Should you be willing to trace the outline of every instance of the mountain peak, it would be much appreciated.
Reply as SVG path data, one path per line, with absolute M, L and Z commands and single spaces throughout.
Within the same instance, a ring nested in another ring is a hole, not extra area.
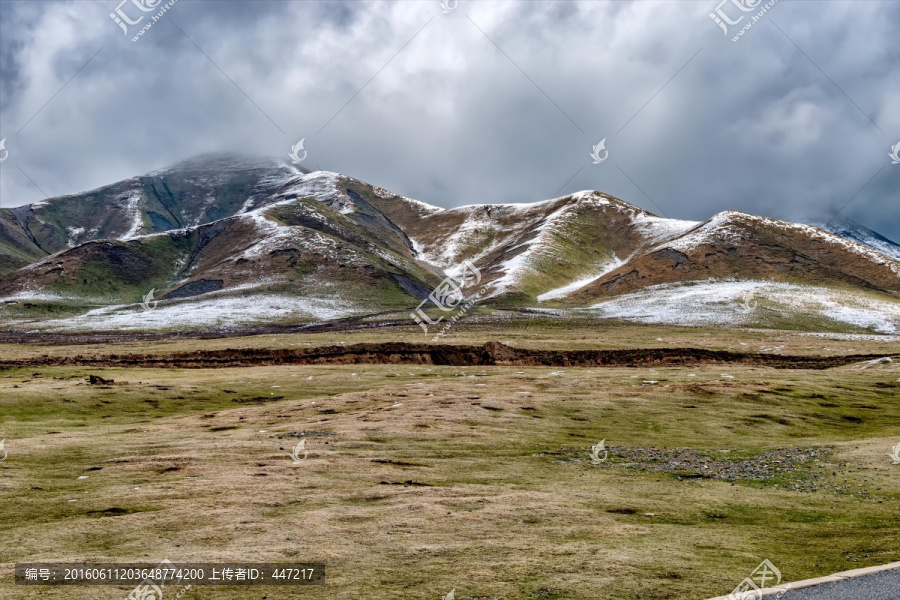
M 302 166 L 292 164 L 286 159 L 245 154 L 234 152 L 208 152 L 189 157 L 148 173 L 147 176 L 151 176 L 176 172 L 186 172 L 205 171 L 226 172 L 238 170 L 273 169 L 289 168 L 298 174 L 303 174 L 311 172 Z
M 814 222 L 813 225 L 841 237 L 864 245 L 879 251 L 900 261 L 900 245 L 876 232 L 856 222 L 849 218 L 839 215 L 831 218 L 827 223 Z

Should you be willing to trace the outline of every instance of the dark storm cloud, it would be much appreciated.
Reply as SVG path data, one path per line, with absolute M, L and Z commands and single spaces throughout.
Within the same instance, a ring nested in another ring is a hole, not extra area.
M 720 210 L 737 209 L 785 219 L 827 218 L 852 199 L 843 214 L 896 239 L 900 238 L 899 165 L 891 165 L 888 152 L 900 139 L 900 47 L 896 44 L 900 7 L 894 2 L 779 1 L 735 44 L 709 17 L 718 1 L 656 2 L 465 2 L 446 15 L 437 0 L 394 2 L 211 2 L 180 0 L 135 43 L 109 17 L 119 2 L 0 2 L 0 134 L 11 154 L 0 170 L 2 206 L 25 204 L 49 195 L 77 192 L 154 169 L 201 152 L 225 151 L 284 156 L 301 137 L 309 154 L 305 166 L 342 172 L 441 206 L 489 202 L 527 202 L 584 189 L 598 189 L 667 216 L 701 220 Z M 610 157 L 594 166 L 588 152 L 604 137 Z M 723 9 L 734 18 L 740 13 L 730 2 Z M 137 18 L 129 2 L 122 9 Z

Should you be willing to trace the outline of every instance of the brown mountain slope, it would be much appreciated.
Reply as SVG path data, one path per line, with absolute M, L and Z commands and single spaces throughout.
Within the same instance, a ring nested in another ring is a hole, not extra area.
M 350 186 L 350 180 L 328 173 L 315 173 L 297 178 L 263 201 L 265 207 L 203 225 L 121 240 L 101 240 L 84 243 L 50 256 L 0 279 L 0 296 L 15 297 L 31 294 L 108 304 L 136 301 L 151 289 L 157 289 L 156 298 L 175 299 L 194 297 L 214 292 L 260 292 L 304 296 L 333 296 L 370 305 L 374 312 L 386 305 L 407 306 L 426 296 L 440 280 L 441 272 L 417 260 L 406 235 L 363 200 Z
M 201 225 L 260 207 L 281 188 L 308 171 L 276 159 L 256 159 L 228 154 L 209 154 L 183 161 L 170 167 L 82 193 L 57 197 L 13 209 L 18 230 L 48 254 L 83 243 L 103 239 L 128 239 L 147 234 Z M 6 249 L 0 246 L 0 261 Z M 10 221 L 6 215 L 0 221 Z M 9 215 L 5 208 L 0 214 Z
M 900 262 L 864 246 L 810 226 L 793 224 L 733 211 L 717 215 L 681 236 L 660 244 L 630 260 L 625 264 L 570 295 L 568 301 L 577 304 L 591 302 L 602 297 L 634 291 L 641 288 L 660 284 L 711 279 L 752 279 L 823 286 L 853 287 L 891 293 L 900 292 Z
M 171 168 L 80 195 L 58 198 L 0 213 L 0 268 L 19 270 L 0 276 L 0 296 L 15 300 L 30 294 L 70 302 L 110 304 L 137 301 L 152 288 L 162 300 L 209 299 L 210 295 L 270 294 L 293 299 L 318 296 L 346 299 L 365 313 L 417 305 L 442 279 L 470 260 L 481 270 L 482 302 L 532 306 L 551 301 L 576 308 L 658 285 L 711 280 L 743 280 L 778 282 L 875 293 L 892 302 L 900 290 L 900 260 L 818 229 L 735 212 L 724 212 L 702 223 L 662 218 L 608 195 L 590 191 L 530 204 L 478 205 L 444 209 L 399 196 L 350 177 L 328 172 L 305 173 L 278 161 L 247 162 L 227 155 L 185 161 Z
M 380 210 L 394 217 L 413 242 L 422 258 L 451 272 L 466 260 L 472 260 L 482 272 L 485 283 L 493 287 L 493 296 L 529 302 L 542 294 L 581 278 L 597 276 L 638 252 L 690 229 L 696 223 L 661 218 L 620 200 L 597 192 L 581 192 L 565 197 L 529 204 L 467 206 L 446 210 L 421 210 L 402 199 L 387 199 L 377 203 Z

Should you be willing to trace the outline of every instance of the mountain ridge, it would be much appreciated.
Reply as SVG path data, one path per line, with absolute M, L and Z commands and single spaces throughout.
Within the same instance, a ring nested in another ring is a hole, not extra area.
M 401 309 L 421 303 L 446 275 L 454 275 L 467 260 L 478 267 L 483 301 L 495 306 L 533 306 L 584 307 L 660 286 L 732 280 L 850 290 L 892 300 L 900 291 L 900 259 L 824 229 L 726 210 L 700 222 L 664 218 L 599 191 L 585 191 L 527 204 L 476 204 L 446 209 L 405 197 L 342 174 L 302 169 L 280 159 L 255 159 L 219 154 L 196 157 L 156 171 L 83 193 L 64 196 L 0 212 L 0 299 L 13 303 L 30 296 L 69 305 L 64 311 L 77 312 L 91 300 L 114 307 L 135 302 L 153 288 L 165 302 L 209 302 L 255 294 L 298 303 L 300 313 L 336 302 L 355 315 Z

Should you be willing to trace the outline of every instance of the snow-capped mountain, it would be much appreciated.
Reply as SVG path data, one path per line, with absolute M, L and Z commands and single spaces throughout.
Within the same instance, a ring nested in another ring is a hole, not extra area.
M 819 227 L 845 238 L 870 247 L 894 258 L 900 259 L 900 245 L 872 230 L 848 218 L 838 216 L 823 224 L 813 224 Z
M 702 296 L 708 305 L 719 292 L 733 303 L 733 291 L 751 285 L 761 295 L 765 285 L 796 286 L 833 303 L 836 291 L 865 295 L 863 300 L 895 306 L 900 288 L 900 261 L 881 237 L 865 228 L 844 228 L 842 234 L 728 210 L 700 223 L 662 218 L 608 195 L 591 190 L 531 204 L 479 205 L 442 209 L 336 173 L 306 172 L 284 161 L 247 159 L 230 155 L 208 155 L 89 192 L 0 212 L 0 297 L 23 314 L 17 302 L 41 306 L 44 314 L 60 314 L 113 327 L 127 324 L 124 305 L 145 301 L 151 289 L 161 308 L 139 323 L 202 325 L 220 321 L 313 320 L 413 309 L 448 275 L 470 260 L 481 272 L 482 301 L 493 306 L 549 307 L 555 310 L 591 309 L 594 314 L 647 321 L 639 306 L 652 307 L 651 299 L 680 296 L 683 286 L 709 286 Z M 844 322 L 870 328 L 867 320 L 847 317 Z

